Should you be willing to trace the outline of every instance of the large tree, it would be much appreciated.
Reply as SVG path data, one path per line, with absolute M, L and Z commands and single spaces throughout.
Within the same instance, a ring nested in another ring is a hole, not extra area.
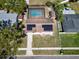
M 57 20 L 63 21 L 61 20 L 63 20 L 63 16 L 64 4 L 61 4 L 62 0 L 56 0 L 52 2 L 48 1 L 46 4 L 49 8 L 51 5 L 54 10 L 56 15 Z
M 25 6 L 26 8 L 26 4 L 27 5 L 25 0 L 0 0 L 0 8 L 4 8 L 2 9 L 6 8 L 8 10 L 13 10 L 14 12 L 21 13 L 23 10 Z
M 18 30 L 14 27 L 8 28 L 6 27 L 0 30 L 0 56 L 4 58 L 6 57 L 4 56 L 7 56 L 16 55 L 17 51 L 17 49 L 20 45 L 22 42 L 22 37 L 25 37 L 23 35 L 22 28 L 18 29 Z

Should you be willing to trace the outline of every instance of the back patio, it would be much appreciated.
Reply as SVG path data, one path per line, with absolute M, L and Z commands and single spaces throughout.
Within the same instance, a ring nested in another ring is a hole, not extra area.
M 28 33 L 28 31 L 37 32 L 51 31 L 53 31 L 53 17 L 55 17 L 55 12 L 50 8 L 52 11 L 50 11 L 48 7 L 44 5 L 29 5 L 28 13 L 26 23 L 26 27 L 28 29 L 26 29 Z

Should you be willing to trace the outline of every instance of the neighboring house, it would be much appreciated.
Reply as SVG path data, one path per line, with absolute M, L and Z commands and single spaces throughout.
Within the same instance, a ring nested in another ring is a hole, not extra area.
M 65 32 L 79 32 L 79 14 L 65 14 L 64 16 L 64 20 L 62 24 L 63 30 Z
M 6 12 L 1 10 L 0 13 L 0 21 L 2 21 L 2 25 L 9 26 L 10 25 L 11 27 L 14 23 L 18 22 L 16 21 L 17 19 L 17 14 L 15 13 L 6 13 Z
M 70 8 L 65 8 L 63 11 L 64 19 L 62 23 L 62 31 L 67 32 L 79 32 L 79 25 L 78 27 L 79 23 L 79 14 L 76 14 L 76 12 Z
M 66 8 L 63 10 L 63 14 L 75 14 L 75 11 L 70 8 Z
M 2 13 L 6 13 L 8 12 L 4 10 L 0 10 L 0 14 Z

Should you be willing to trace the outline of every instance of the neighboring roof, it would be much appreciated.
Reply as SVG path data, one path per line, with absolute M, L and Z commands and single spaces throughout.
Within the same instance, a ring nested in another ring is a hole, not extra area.
M 0 10 L 0 13 L 6 13 L 8 11 Z
M 63 10 L 63 14 L 75 14 L 75 11 L 70 8 L 67 8 Z
M 5 20 L 3 21 L 11 20 L 11 22 L 12 24 L 16 22 L 17 16 L 17 14 L 15 13 L 0 13 L 0 20 Z
M 62 25 L 63 27 L 63 31 L 66 32 L 79 32 L 79 14 L 67 14 L 65 15 L 64 16 L 64 20 L 62 24 L 64 25 Z

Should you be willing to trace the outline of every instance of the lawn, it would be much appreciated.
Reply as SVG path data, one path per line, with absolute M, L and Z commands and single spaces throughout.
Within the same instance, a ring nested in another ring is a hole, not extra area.
M 22 51 L 17 51 L 17 55 L 25 55 L 26 53 L 26 51 L 24 50 L 20 50 Z
M 57 39 L 53 36 L 45 35 L 46 36 L 42 35 L 44 36 L 37 35 L 34 35 L 33 38 L 33 45 L 31 46 L 36 47 L 58 47 L 59 45 L 59 40 Z
M 79 50 L 64 50 L 63 54 L 66 55 L 79 55 Z
M 36 55 L 58 55 L 59 53 L 59 51 L 55 51 L 49 50 L 51 51 L 47 50 L 33 50 L 33 54 Z
M 26 48 L 27 46 L 27 37 L 23 37 L 25 38 L 22 38 L 22 43 L 20 47 L 18 48 Z
M 79 47 L 79 34 L 62 34 L 60 35 L 61 41 L 61 47 Z

